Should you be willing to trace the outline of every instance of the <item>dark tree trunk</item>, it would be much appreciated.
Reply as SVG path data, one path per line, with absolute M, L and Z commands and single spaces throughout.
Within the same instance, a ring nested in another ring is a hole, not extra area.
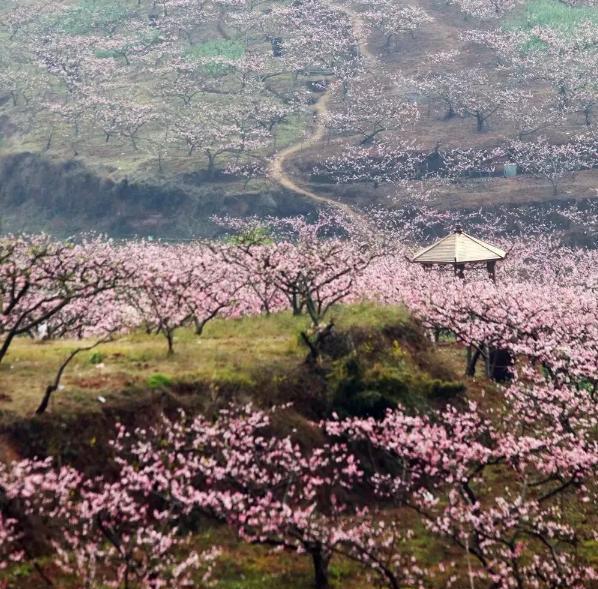
M 476 366 L 477 362 L 482 354 L 481 349 L 475 346 L 468 346 L 467 360 L 466 375 L 471 377 L 475 376 Z
M 36 415 L 40 415 L 44 413 L 47 409 L 52 395 L 58 388 L 58 386 L 55 386 L 53 382 L 52 384 L 47 385 L 44 395 L 40 404 L 36 410 Z
M 7 334 L 1 347 L 0 348 L 0 362 L 3 362 L 2 361 L 6 355 L 11 344 L 15 337 L 15 335 L 14 331 L 12 331 Z
M 195 330 L 195 334 L 199 336 L 201 336 L 203 332 L 206 322 L 198 319 L 194 319 Z
M 510 379 L 511 375 L 511 367 L 513 364 L 513 359 L 511 354 L 508 350 L 504 349 L 489 348 L 487 353 L 486 368 L 487 376 L 492 379 L 498 382 L 504 382 Z
M 324 554 L 324 552 L 321 546 L 317 546 L 310 551 L 314 568 L 314 585 L 315 589 L 329 589 L 328 568 L 330 560 L 330 556 Z
M 84 351 L 89 351 L 95 348 L 101 344 L 109 341 L 110 337 L 107 337 L 98 341 L 91 345 L 78 348 L 71 352 L 59 367 L 53 381 L 49 384 L 47 386 L 41 402 L 36 411 L 36 415 L 44 414 L 47 409 L 52 396 L 59 388 L 61 379 L 65 370 L 73 359 L 80 353 Z
M 329 324 L 322 328 L 317 330 L 315 334 L 311 336 L 307 333 L 303 331 L 300 334 L 304 342 L 309 349 L 309 352 L 305 362 L 311 366 L 316 366 L 318 363 L 321 356 L 323 346 L 334 331 L 334 323 L 332 320 Z
M 50 133 L 46 142 L 45 149 L 45 151 L 49 151 L 51 148 L 53 139 L 54 129 L 51 129 Z
M 174 354 L 173 337 L 173 332 L 170 330 L 165 330 L 164 332 L 167 340 L 168 348 L 168 353 L 167 351 L 168 356 L 170 356 Z
M 363 139 L 360 141 L 359 145 L 367 145 L 371 144 L 376 136 L 380 133 L 384 131 L 384 129 L 376 129 L 370 133 Z

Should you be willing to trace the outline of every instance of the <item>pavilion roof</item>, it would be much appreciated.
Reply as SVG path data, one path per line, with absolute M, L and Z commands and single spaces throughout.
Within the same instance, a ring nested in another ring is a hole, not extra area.
M 455 232 L 443 238 L 431 245 L 421 250 L 413 257 L 412 261 L 420 263 L 457 263 L 490 261 L 504 259 L 506 255 L 505 251 L 495 246 L 478 239 L 463 232 L 459 228 Z

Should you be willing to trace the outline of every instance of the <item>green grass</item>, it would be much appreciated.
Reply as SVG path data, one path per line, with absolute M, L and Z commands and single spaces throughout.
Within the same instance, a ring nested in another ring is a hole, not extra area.
M 206 57 L 221 57 L 229 59 L 238 59 L 244 55 L 245 49 L 242 43 L 236 40 L 219 39 L 207 41 L 189 48 L 185 52 L 185 56 L 191 60 Z
M 154 373 L 148 377 L 146 382 L 148 387 L 151 389 L 155 389 L 166 388 L 171 386 L 173 382 L 172 378 L 167 375 L 160 373 Z
M 308 125 L 308 120 L 302 114 L 294 114 L 289 116 L 286 120 L 277 126 L 275 131 L 276 135 L 276 145 L 280 148 L 293 144 L 299 140 L 304 135 Z
M 301 364 L 306 353 L 298 334 L 309 325 L 307 317 L 294 317 L 289 311 L 273 315 L 232 319 L 216 319 L 207 325 L 203 335 L 199 337 L 190 329 L 179 329 L 175 336 L 175 355 L 168 357 L 165 337 L 136 332 L 103 345 L 92 353 L 80 355 L 68 368 L 63 379 L 63 388 L 56 395 L 50 411 L 99 409 L 98 396 L 115 397 L 143 390 L 198 383 L 236 388 L 243 390 L 262 382 L 266 374 L 283 375 Z M 81 342 L 69 341 L 39 342 L 21 337 L 15 342 L 0 368 L 0 412 L 30 416 L 40 399 L 42 392 L 64 357 Z M 395 307 L 385 307 L 368 304 L 335 307 L 330 313 L 341 330 L 356 326 L 375 328 L 406 319 L 405 311 Z
M 52 25 L 70 35 L 88 35 L 97 30 L 104 30 L 113 28 L 126 19 L 130 11 L 125 2 L 121 0 L 79 0 L 78 4 L 74 6 L 53 20 Z
M 236 40 L 218 39 L 204 42 L 187 49 L 183 55 L 189 60 L 195 60 L 203 58 L 217 57 L 233 60 L 241 58 L 245 52 L 244 46 Z M 211 63 L 201 66 L 201 68 L 205 74 L 215 77 L 220 77 L 229 74 L 232 70 L 231 66 L 220 63 Z
M 566 33 L 571 33 L 584 22 L 598 23 L 598 8 L 587 6 L 573 7 L 557 0 L 529 0 L 522 9 L 508 19 L 504 27 L 510 30 L 521 30 L 528 31 L 538 26 L 550 27 Z

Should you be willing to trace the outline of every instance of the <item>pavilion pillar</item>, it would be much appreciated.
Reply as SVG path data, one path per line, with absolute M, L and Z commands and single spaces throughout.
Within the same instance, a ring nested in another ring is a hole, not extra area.
M 456 263 L 455 261 L 454 266 L 454 272 L 457 277 L 461 279 L 465 278 L 464 272 L 465 266 L 465 264 L 461 263 Z

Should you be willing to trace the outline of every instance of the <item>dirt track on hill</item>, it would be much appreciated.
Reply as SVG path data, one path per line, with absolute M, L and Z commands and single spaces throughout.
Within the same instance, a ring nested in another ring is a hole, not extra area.
M 310 136 L 276 153 L 271 161 L 268 171 L 268 176 L 284 188 L 299 195 L 339 210 L 350 217 L 363 217 L 359 214 L 352 207 L 329 197 L 301 187 L 289 174 L 285 168 L 285 164 L 295 155 L 309 147 L 313 147 L 322 141 L 326 132 L 325 116 L 329 111 L 329 103 L 339 86 L 338 81 L 333 81 L 313 106 L 312 110 L 315 121 L 315 125 Z M 351 20 L 354 35 L 357 40 L 360 54 L 368 62 L 377 62 L 377 58 L 368 48 L 367 36 L 364 31 L 365 25 L 360 15 L 350 8 L 333 3 L 329 3 L 330 7 L 341 11 L 348 15 Z

